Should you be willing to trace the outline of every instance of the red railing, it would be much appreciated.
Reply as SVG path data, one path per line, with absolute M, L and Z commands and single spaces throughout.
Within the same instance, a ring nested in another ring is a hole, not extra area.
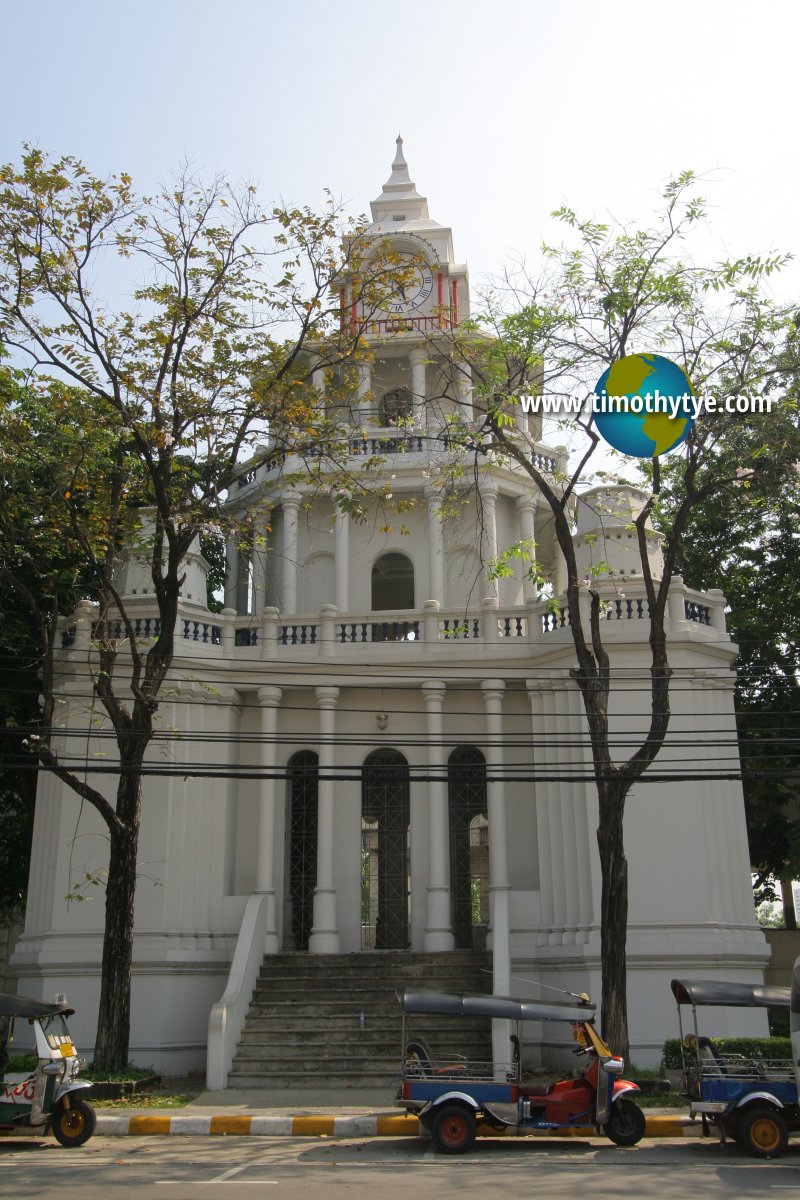
M 451 317 L 439 314 L 430 315 L 391 317 L 365 321 L 364 326 L 364 331 L 369 334 L 385 335 L 412 332 L 435 332 L 436 330 L 453 328 L 456 323 Z M 356 322 L 350 321 L 355 326 Z

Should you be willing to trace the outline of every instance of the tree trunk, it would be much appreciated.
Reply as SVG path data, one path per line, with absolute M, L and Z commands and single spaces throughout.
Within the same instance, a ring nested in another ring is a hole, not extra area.
M 117 822 L 110 826 L 110 854 L 106 895 L 105 924 L 97 1037 L 94 1055 L 94 1066 L 105 1071 L 124 1069 L 128 1062 L 130 1027 L 130 999 L 137 858 L 141 803 L 141 777 L 138 769 L 126 771 L 124 762 L 117 795 Z
M 789 930 L 796 930 L 798 926 L 796 917 L 792 884 L 791 879 L 780 879 L 780 886 L 785 928 Z
M 599 823 L 597 833 L 601 870 L 601 961 L 602 983 L 601 1006 L 602 1034 L 612 1050 L 629 1062 L 630 1052 L 627 1027 L 626 948 L 628 904 L 627 862 L 624 851 L 623 822 L 627 786 L 619 782 L 598 782 L 599 806 Z

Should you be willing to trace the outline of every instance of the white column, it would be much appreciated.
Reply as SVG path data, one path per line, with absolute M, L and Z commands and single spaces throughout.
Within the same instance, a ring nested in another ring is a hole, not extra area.
M 335 554 L 334 558 L 335 572 L 335 603 L 338 610 L 345 613 L 349 612 L 349 576 L 350 568 L 349 547 L 350 515 L 338 509 L 335 515 Z
M 449 881 L 449 836 L 448 803 L 442 715 L 446 686 L 442 681 L 429 681 L 422 685 L 427 712 L 427 734 L 429 775 L 439 777 L 428 782 L 428 804 L 429 878 L 426 905 L 426 923 L 422 949 L 427 952 L 454 950 L 455 944 L 452 928 Z
M 276 740 L 278 708 L 282 694 L 280 687 L 259 687 L 257 695 L 261 711 L 261 720 L 259 766 L 264 775 L 259 784 L 259 810 L 257 859 L 255 892 L 267 896 L 267 908 L 265 953 L 276 953 L 279 949 L 276 914 L 275 875 L 276 828 L 277 805 L 276 800 L 277 780 L 266 776 L 274 772 L 276 757 Z
M 410 354 L 412 403 L 413 418 L 415 426 L 424 427 L 426 418 L 426 362 L 427 356 L 424 348 L 414 348 Z
M 370 417 L 370 413 L 372 405 L 371 388 L 371 367 L 369 363 L 361 363 L 358 369 L 359 375 L 359 379 L 357 391 L 357 398 L 359 413 L 359 419 L 363 422 L 367 422 Z
M 312 374 L 312 383 L 317 393 L 319 413 L 322 417 L 325 412 L 326 384 L 325 381 L 325 371 L 323 367 L 317 367 Z
M 442 522 L 438 509 L 439 499 L 436 489 L 426 488 L 427 514 L 427 531 L 429 566 L 429 594 L 426 599 L 436 600 L 440 605 L 444 605 L 444 544 Z
M 553 577 L 553 581 L 554 593 L 557 598 L 566 596 L 568 582 L 567 563 L 556 540 L 555 547 L 555 561 Z
M 564 824 L 565 816 L 562 804 L 562 783 L 552 780 L 546 786 L 546 807 L 548 815 L 548 844 L 543 850 L 543 854 L 549 856 L 551 867 L 551 882 L 549 908 L 550 922 L 546 940 L 548 945 L 561 945 L 564 940 L 564 931 L 566 919 L 567 887 L 574 884 L 571 876 L 569 880 L 565 877 L 564 848 Z M 560 748 L 567 736 L 558 709 L 559 684 L 548 681 L 541 684 L 544 698 L 543 713 L 543 732 L 548 751 L 548 766 L 555 769 L 565 756 L 569 762 L 570 751 L 563 752 Z
M 298 516 L 301 497 L 296 493 L 288 493 L 283 499 L 282 585 L 281 606 L 282 616 L 297 613 L 298 532 Z
M 550 848 L 550 810 L 548 790 L 551 785 L 547 783 L 533 784 L 536 809 L 537 833 L 537 857 L 539 868 L 540 906 L 540 928 L 537 937 L 537 945 L 549 945 L 549 930 L 553 923 L 553 869 Z M 551 748 L 544 734 L 544 716 L 550 695 L 550 684 L 527 678 L 526 683 L 531 710 L 532 742 L 534 749 L 534 769 L 541 769 L 546 774 L 552 758 Z
M 509 883 L 505 799 L 503 782 L 499 780 L 487 781 L 487 796 L 488 804 L 491 943 L 493 958 L 493 990 L 495 994 L 510 995 L 510 960 Z M 502 705 L 505 682 L 500 679 L 488 679 L 482 682 L 487 735 L 486 748 L 487 775 L 491 778 L 502 770 L 504 763 L 502 740 Z M 511 1023 L 507 1021 L 493 1021 L 493 1055 L 495 1064 L 509 1063 Z
M 670 630 L 674 633 L 686 631 L 688 627 L 685 608 L 685 596 L 684 581 L 681 576 L 675 575 L 670 582 L 668 597 L 668 609 Z
M 535 545 L 535 504 L 532 498 L 525 496 L 521 496 L 516 503 L 519 525 L 519 540 L 528 544 L 525 549 L 528 557 L 522 559 L 523 567 L 523 601 L 526 603 L 537 598 L 538 588 L 530 577 L 528 572 L 537 553 Z
M 589 944 L 595 930 L 599 931 L 599 922 L 595 922 L 592 876 L 593 849 L 596 844 L 596 827 L 592 827 L 589 816 L 588 785 L 585 781 L 570 787 L 570 794 L 575 827 L 573 859 L 578 903 L 576 944 Z M 588 729 L 582 697 L 578 685 L 571 681 L 565 687 L 571 727 L 569 735 L 570 744 L 576 747 L 573 753 L 573 764 L 576 772 L 590 778 L 594 770 Z
M 225 548 L 226 564 L 226 571 L 224 591 L 224 606 L 237 612 L 238 584 L 240 565 L 240 555 L 236 540 L 236 534 L 235 530 L 230 530 L 227 535 Z
M 260 617 L 266 602 L 267 574 L 267 544 L 271 510 L 267 508 L 257 510 L 255 516 L 253 550 L 253 614 Z
M 334 767 L 335 708 L 340 694 L 337 687 L 316 687 L 315 693 L 319 710 L 319 762 L 318 807 L 317 880 L 313 904 L 313 925 L 308 948 L 311 954 L 339 953 L 340 943 L 337 921 L 334 868 L 334 781 L 330 777 Z
M 469 421 L 473 420 L 476 414 L 474 410 L 471 368 L 465 364 L 461 364 L 458 371 L 456 384 L 458 408 L 462 419 Z
M 483 478 L 479 484 L 479 519 L 482 530 L 482 563 L 489 564 L 497 558 L 498 548 L 496 521 L 496 505 L 498 493 L 497 483 L 492 478 Z M 492 595 L 498 595 L 497 580 L 488 584 Z

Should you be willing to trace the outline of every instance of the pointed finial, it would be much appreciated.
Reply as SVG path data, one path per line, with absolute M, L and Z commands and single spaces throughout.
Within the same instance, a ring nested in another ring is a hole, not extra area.
M 395 158 L 392 164 L 393 169 L 406 168 L 407 170 L 407 164 L 404 157 L 403 150 L 403 137 L 398 133 L 396 140 L 396 153 Z
M 396 139 L 396 153 L 392 165 L 392 169 L 390 177 L 384 185 L 384 192 L 415 192 L 414 185 L 410 179 L 408 167 L 403 151 L 403 138 L 399 133 Z

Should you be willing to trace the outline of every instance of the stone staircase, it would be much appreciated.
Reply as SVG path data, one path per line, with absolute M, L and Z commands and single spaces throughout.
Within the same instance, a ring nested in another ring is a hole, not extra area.
M 339 955 L 313 955 L 291 952 L 265 957 L 229 1079 L 229 1087 L 310 1086 L 386 1086 L 388 1091 L 400 1076 L 402 1020 L 397 991 L 428 988 L 452 992 L 491 992 L 491 954 L 464 950 L 439 954 L 381 951 Z M 407 1019 L 407 1037 L 424 1037 L 436 1059 L 458 1054 L 480 1061 L 491 1061 L 491 1024 L 488 1020 L 421 1016 Z

